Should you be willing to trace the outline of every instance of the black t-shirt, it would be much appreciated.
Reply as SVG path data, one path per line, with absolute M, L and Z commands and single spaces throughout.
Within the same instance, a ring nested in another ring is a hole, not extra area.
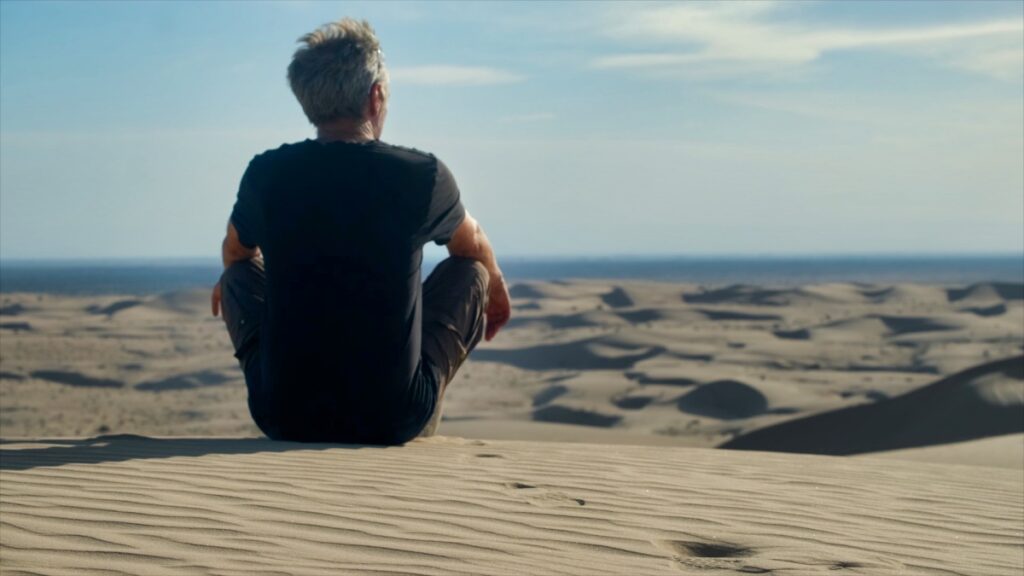
M 259 246 L 264 255 L 267 284 L 264 316 L 260 334 L 261 382 L 250 386 L 250 406 L 258 406 L 262 416 L 285 428 L 310 428 L 309 419 L 318 419 L 326 434 L 372 438 L 375 428 L 391 428 L 423 418 L 422 390 L 436 386 L 430 371 L 421 367 L 421 248 L 428 241 L 447 244 L 465 216 L 456 182 L 447 167 L 432 154 L 379 142 L 354 143 L 305 141 L 258 154 L 250 163 L 242 179 L 231 219 L 244 246 Z

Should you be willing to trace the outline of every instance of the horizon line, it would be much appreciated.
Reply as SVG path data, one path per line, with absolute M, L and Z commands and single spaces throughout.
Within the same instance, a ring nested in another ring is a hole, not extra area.
M 1021 258 L 1024 265 L 1024 250 L 1012 251 L 916 252 L 912 251 L 898 252 L 739 252 L 717 253 L 627 253 L 596 255 L 598 254 L 550 254 L 546 255 L 512 254 L 500 256 L 498 261 L 537 262 L 598 261 L 655 261 L 678 260 L 737 260 L 770 259 L 778 260 L 793 259 L 807 260 L 820 259 L 855 259 L 878 258 L 901 259 L 978 258 Z M 35 264 L 39 265 L 80 264 L 130 264 L 134 263 L 191 264 L 219 263 L 219 257 L 211 255 L 198 256 L 138 256 L 28 257 L 0 258 L 0 265 Z M 439 256 L 424 254 L 424 261 L 444 259 Z

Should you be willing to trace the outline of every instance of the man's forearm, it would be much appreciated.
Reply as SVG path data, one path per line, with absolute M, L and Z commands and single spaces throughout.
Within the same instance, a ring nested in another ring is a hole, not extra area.
M 501 271 L 492 247 L 486 235 L 482 229 L 478 229 L 478 251 L 475 257 L 487 270 L 493 283 L 498 280 L 503 280 Z
M 474 230 L 473 241 L 467 245 L 456 250 L 449 246 L 449 254 L 453 256 L 457 256 L 469 258 L 479 261 L 487 270 L 491 279 L 491 284 L 494 285 L 498 282 L 503 282 L 503 276 L 492 247 L 484 231 L 474 219 L 472 223 Z

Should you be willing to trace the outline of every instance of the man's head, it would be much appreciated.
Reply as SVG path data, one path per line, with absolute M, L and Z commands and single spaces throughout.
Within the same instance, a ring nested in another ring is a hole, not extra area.
M 305 44 L 296 51 L 288 68 L 288 78 L 291 88 L 311 123 L 319 127 L 339 121 L 368 121 L 373 125 L 375 137 L 379 138 L 386 112 L 388 77 L 378 39 L 368 22 L 345 18 L 339 21 L 326 24 L 298 39 Z

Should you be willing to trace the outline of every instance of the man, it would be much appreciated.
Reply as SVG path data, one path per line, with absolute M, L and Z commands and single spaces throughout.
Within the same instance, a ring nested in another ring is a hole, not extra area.
M 254 421 L 269 438 L 282 440 L 397 444 L 437 430 L 445 388 L 482 335 L 491 340 L 511 316 L 508 292 L 488 239 L 475 219 L 464 210 L 454 178 L 446 166 L 433 155 L 380 142 L 387 111 L 388 79 L 377 37 L 368 23 L 345 18 L 306 34 L 287 71 L 291 88 L 317 133 L 316 139 L 282 146 L 254 157 L 243 175 L 222 248 L 225 272 L 211 295 L 214 316 L 221 310 L 247 382 L 249 408 Z M 419 279 L 423 245 L 430 241 L 447 246 L 450 257 L 440 263 L 422 286 Z

